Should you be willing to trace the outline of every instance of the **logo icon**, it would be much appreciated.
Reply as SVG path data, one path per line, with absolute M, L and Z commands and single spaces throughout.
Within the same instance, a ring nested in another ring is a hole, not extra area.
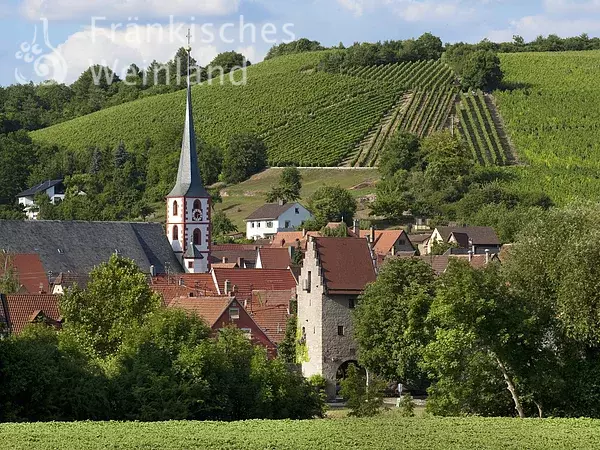
M 43 25 L 43 36 L 45 49 L 37 43 L 38 33 L 38 25 L 35 25 L 33 38 L 31 42 L 25 42 L 21 43 L 19 51 L 16 52 L 15 56 L 17 60 L 22 60 L 28 64 L 33 64 L 33 74 L 44 79 L 52 79 L 59 83 L 65 83 L 68 71 L 67 63 L 63 56 L 51 43 L 49 37 L 49 23 L 47 18 L 42 18 L 41 21 Z M 15 70 L 15 79 L 22 84 L 27 83 L 32 79 L 24 76 L 17 67 Z

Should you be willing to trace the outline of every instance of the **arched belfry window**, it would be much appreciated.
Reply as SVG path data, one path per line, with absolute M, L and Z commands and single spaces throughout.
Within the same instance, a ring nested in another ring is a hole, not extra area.
M 172 237 L 174 241 L 179 240 L 179 232 L 178 227 L 176 224 L 173 228 L 172 235 Z
M 197 246 L 201 245 L 201 232 L 199 229 L 195 229 L 193 233 L 193 244 Z
M 178 216 L 178 203 L 179 202 L 175 201 L 173 203 L 173 216 Z
M 201 200 L 195 200 L 193 208 L 195 210 L 202 210 Z

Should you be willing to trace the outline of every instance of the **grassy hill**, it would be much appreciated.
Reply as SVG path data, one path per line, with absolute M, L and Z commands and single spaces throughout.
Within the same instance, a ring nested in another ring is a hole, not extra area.
M 525 165 L 511 169 L 517 178 L 513 183 L 516 189 L 525 192 L 543 190 L 561 205 L 577 198 L 597 200 L 600 196 L 600 83 L 598 77 L 600 73 L 600 51 L 579 52 L 510 54 L 500 55 L 506 81 L 514 89 L 495 93 L 495 99 L 509 135 Z
M 382 120 L 398 112 L 406 91 L 414 89 L 441 89 L 450 87 L 454 76 L 447 66 L 438 62 L 416 62 L 362 69 L 342 74 L 333 74 L 316 71 L 316 67 L 323 56 L 323 51 L 275 58 L 248 68 L 247 85 L 237 86 L 228 81 L 221 85 L 217 82 L 194 87 L 195 122 L 198 135 L 210 144 L 226 146 L 231 135 L 242 132 L 254 132 L 263 137 L 269 148 L 269 161 L 271 165 L 334 166 L 349 158 L 357 161 L 362 149 L 360 145 L 371 130 L 381 126 Z M 183 91 L 147 98 L 110 108 L 32 133 L 35 140 L 64 146 L 79 151 L 91 146 L 114 146 L 122 139 L 129 148 L 141 147 L 149 139 L 159 151 L 155 157 L 168 160 L 168 172 L 174 171 L 183 125 L 185 96 Z M 361 165 L 374 165 L 376 149 L 372 154 L 361 159 Z M 236 82 L 242 78 L 242 72 L 236 72 Z
M 360 199 L 375 193 L 375 184 L 379 178 L 379 174 L 376 169 L 351 170 L 347 169 L 300 169 L 303 181 L 300 203 L 306 203 L 309 197 L 320 187 L 324 185 L 339 186 L 349 189 L 353 196 L 360 201 L 357 213 L 358 217 L 367 219 L 369 212 L 368 205 L 361 203 Z M 272 168 L 253 176 L 243 183 L 225 188 L 221 191 L 223 203 L 217 205 L 215 209 L 224 211 L 240 231 L 245 231 L 245 224 L 244 219 L 265 202 L 265 194 L 270 190 L 272 186 L 277 184 L 282 169 Z M 157 215 L 151 220 L 158 221 L 163 221 L 165 217 L 164 202 L 159 202 L 156 206 Z

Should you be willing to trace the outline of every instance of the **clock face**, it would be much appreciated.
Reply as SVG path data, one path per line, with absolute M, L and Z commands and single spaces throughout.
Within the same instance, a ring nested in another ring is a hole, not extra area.
M 202 218 L 202 211 L 197 209 L 193 211 L 192 215 L 192 219 L 195 221 L 200 221 Z

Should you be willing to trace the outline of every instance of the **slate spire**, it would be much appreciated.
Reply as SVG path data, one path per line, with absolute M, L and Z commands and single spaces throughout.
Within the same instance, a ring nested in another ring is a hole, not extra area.
M 180 157 L 177 179 L 175 186 L 168 197 L 198 197 L 203 198 L 210 197 L 203 185 L 202 179 L 199 170 L 193 116 L 191 92 L 190 69 L 190 53 L 191 53 L 190 40 L 191 36 L 188 30 L 188 50 L 187 81 L 187 94 L 184 132 Z

